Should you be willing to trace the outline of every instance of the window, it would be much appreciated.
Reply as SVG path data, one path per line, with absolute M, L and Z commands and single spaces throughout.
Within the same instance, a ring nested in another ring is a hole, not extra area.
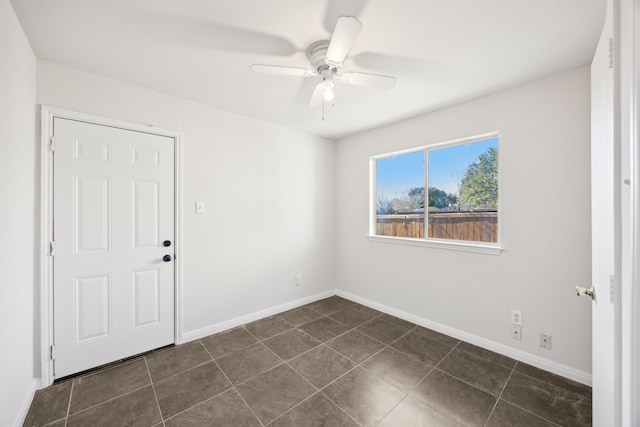
M 372 157 L 371 161 L 372 193 L 371 236 L 446 244 L 455 243 L 467 246 L 498 246 L 498 183 L 498 137 L 496 133 L 488 136 L 440 144 Z

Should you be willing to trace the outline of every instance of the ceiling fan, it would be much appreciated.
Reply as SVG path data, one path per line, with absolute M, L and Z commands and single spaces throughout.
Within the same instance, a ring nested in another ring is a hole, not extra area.
M 339 16 L 330 41 L 324 40 L 311 44 L 306 51 L 306 55 L 310 62 L 311 68 L 303 68 L 258 64 L 251 64 L 251 70 L 260 73 L 309 77 L 321 76 L 322 81 L 316 85 L 309 103 L 309 109 L 314 109 L 324 105 L 322 100 L 332 102 L 334 98 L 335 79 L 347 84 L 384 89 L 392 88 L 395 84 L 396 78 L 392 76 L 355 72 L 340 72 L 344 60 L 362 28 L 362 24 L 355 18 L 351 16 Z

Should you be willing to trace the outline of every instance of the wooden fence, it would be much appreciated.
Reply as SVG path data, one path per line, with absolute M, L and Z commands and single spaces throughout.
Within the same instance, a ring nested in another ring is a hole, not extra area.
M 433 238 L 487 242 L 497 242 L 498 232 L 498 212 L 434 212 L 429 214 L 428 237 Z M 376 235 L 384 236 L 404 237 L 413 238 L 424 238 L 424 214 L 409 214 L 405 215 L 377 215 Z

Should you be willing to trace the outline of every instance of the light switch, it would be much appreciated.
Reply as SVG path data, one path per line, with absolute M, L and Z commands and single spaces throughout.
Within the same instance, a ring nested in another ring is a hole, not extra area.
M 204 202 L 200 201 L 196 201 L 195 213 L 197 214 L 201 214 L 205 213 L 205 206 Z

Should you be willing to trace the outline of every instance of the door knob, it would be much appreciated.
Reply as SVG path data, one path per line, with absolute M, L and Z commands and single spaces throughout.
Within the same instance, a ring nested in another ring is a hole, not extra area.
M 166 262 L 170 262 L 172 259 L 171 255 L 167 255 L 169 254 L 163 256 L 163 261 Z
M 595 291 L 593 285 L 592 287 L 588 289 L 583 287 L 577 286 L 576 287 L 576 293 L 579 297 L 580 296 L 584 295 L 589 296 L 593 299 L 595 294 Z

